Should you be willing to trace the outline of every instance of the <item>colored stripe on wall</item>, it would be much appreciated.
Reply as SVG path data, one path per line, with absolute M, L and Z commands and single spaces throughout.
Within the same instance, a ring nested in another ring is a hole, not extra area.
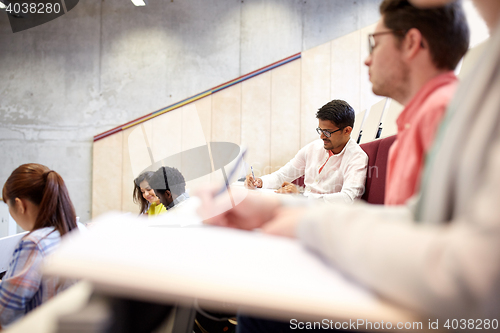
M 95 136 L 94 137 L 94 142 L 121 131 L 139 124 L 160 115 L 193 102 L 197 100 L 215 93 L 236 84 L 283 65 L 300 58 L 302 53 L 298 53 L 296 54 L 267 66 L 225 83 L 206 91 L 178 102 L 131 121 Z

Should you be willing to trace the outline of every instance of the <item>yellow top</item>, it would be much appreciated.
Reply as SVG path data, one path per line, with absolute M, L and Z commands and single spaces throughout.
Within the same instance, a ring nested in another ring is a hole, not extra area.
M 160 203 L 158 204 L 152 203 L 147 211 L 148 217 L 153 217 L 164 213 L 167 212 L 166 208 Z

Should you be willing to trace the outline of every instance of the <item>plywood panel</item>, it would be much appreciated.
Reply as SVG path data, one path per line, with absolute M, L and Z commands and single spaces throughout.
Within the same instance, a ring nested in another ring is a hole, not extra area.
M 211 140 L 212 122 L 212 96 L 210 95 L 194 102 L 205 138 L 205 140 L 208 144 Z M 190 181 L 188 181 L 186 186 L 190 191 L 191 194 L 197 187 L 205 185 L 209 183 L 211 178 L 210 174 L 203 177 Z
M 271 75 L 271 169 L 271 173 L 277 170 L 284 165 L 292 158 L 293 158 L 300 148 L 300 133 L 301 129 L 300 122 L 301 117 L 300 112 L 301 66 L 301 58 L 292 62 L 272 70 Z
M 136 170 L 142 170 L 140 165 L 137 162 L 141 160 L 139 157 L 134 154 L 135 148 L 140 148 L 137 146 L 129 150 L 129 137 L 134 131 L 137 133 L 142 133 L 141 125 L 143 125 L 150 128 L 151 126 L 147 124 L 143 124 L 130 128 L 122 132 L 123 138 L 123 152 L 122 175 L 122 186 L 121 199 L 122 205 L 121 210 L 125 212 L 131 212 L 138 215 L 139 206 L 133 202 L 133 193 L 134 187 L 133 180 L 138 176 L 134 176 L 133 167 L 134 161 Z M 142 156 L 142 163 L 145 162 L 146 167 L 150 165 L 145 143 L 142 151 L 138 149 L 138 153 Z M 135 158 L 130 157 L 135 156 Z
M 271 122 L 271 72 L 266 72 L 251 79 L 247 80 L 242 83 L 242 114 L 241 122 L 242 126 L 241 135 L 241 143 L 249 148 L 246 157 L 246 162 L 252 165 L 255 173 L 261 175 L 270 173 Z
M 308 143 L 318 138 L 318 136 L 315 130 L 317 127 L 317 120 L 315 117 L 317 110 L 330 101 L 331 89 L 331 68 L 330 64 L 331 60 L 331 43 L 326 43 L 302 53 L 301 69 L 301 142 L 300 146 L 303 147 Z
M 212 141 L 231 142 L 240 145 L 241 139 L 241 94 L 242 84 L 239 83 L 216 93 L 212 95 L 212 128 L 211 132 Z M 212 175 L 212 182 L 220 183 L 223 178 L 220 170 L 216 170 Z
M 92 219 L 100 215 L 109 211 L 121 209 L 121 197 L 115 194 L 122 192 L 122 172 L 123 134 L 120 132 L 93 143 L 93 149 L 92 202 Z
M 198 106 L 207 107 L 207 103 L 205 101 L 203 104 L 191 103 L 178 110 L 182 113 L 182 122 L 181 126 L 182 130 L 181 137 L 182 135 L 182 153 L 186 152 L 188 155 L 190 150 L 198 147 L 207 145 L 207 141 L 205 137 L 201 120 L 199 116 Z M 210 160 L 203 161 L 195 160 L 192 158 L 187 158 L 182 160 L 182 165 L 180 171 L 184 176 L 187 182 L 186 186 L 190 191 L 202 184 L 209 181 L 210 177 L 210 173 L 202 177 L 194 178 L 193 175 L 197 173 L 196 171 L 201 169 L 210 168 L 211 166 Z M 204 167 L 200 163 L 207 163 Z M 206 109 L 204 113 L 206 116 Z
M 239 83 L 216 93 L 212 95 L 212 141 L 225 141 L 240 144 L 241 136 L 241 83 Z
M 152 128 L 152 140 L 151 144 L 154 160 L 158 161 L 170 156 L 181 152 L 182 148 L 182 109 L 176 109 L 150 120 Z
M 360 110 L 360 83 L 360 74 L 362 65 L 360 50 L 361 44 L 361 31 L 359 30 L 337 39 L 331 41 L 331 99 L 340 99 L 344 100 L 352 106 L 357 114 Z
M 206 142 L 211 142 L 212 119 L 211 120 L 212 114 L 212 96 L 210 95 L 194 102 L 199 117 Z
M 360 35 L 360 51 L 362 61 L 360 63 L 361 68 L 360 73 L 360 84 L 361 82 L 360 91 L 360 110 L 369 110 L 372 105 L 380 101 L 384 97 L 373 95 L 372 89 L 372 85 L 369 80 L 368 71 L 368 67 L 364 63 L 369 54 L 368 49 L 368 34 L 372 33 L 375 29 L 376 24 L 374 24 L 361 29 Z
M 140 173 L 154 163 L 154 156 L 152 156 L 152 124 L 151 120 L 128 129 L 123 132 L 124 138 L 124 158 L 123 162 L 130 170 L 131 174 L 126 176 L 138 177 Z

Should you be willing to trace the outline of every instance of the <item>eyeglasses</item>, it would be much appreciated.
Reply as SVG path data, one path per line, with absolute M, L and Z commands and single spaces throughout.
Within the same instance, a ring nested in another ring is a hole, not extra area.
M 404 30 L 389 30 L 391 31 L 387 31 L 370 34 L 368 36 L 368 46 L 369 54 L 372 54 L 373 50 L 375 46 L 375 41 L 374 37 L 377 36 L 388 34 L 399 34 L 404 36 L 406 33 L 406 31 Z
M 340 128 L 334 131 L 332 131 L 324 130 L 318 127 L 316 130 L 319 135 L 323 134 L 328 138 L 332 136 L 330 135 L 338 131 L 340 131 L 344 128 Z

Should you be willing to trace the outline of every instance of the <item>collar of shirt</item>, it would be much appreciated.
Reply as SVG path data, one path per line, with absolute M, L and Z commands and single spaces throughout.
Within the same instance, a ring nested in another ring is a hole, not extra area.
M 406 129 L 417 115 L 414 111 L 415 109 L 420 107 L 424 101 L 428 98 L 429 94 L 433 93 L 435 90 L 441 86 L 449 84 L 451 82 L 458 80 L 453 71 L 450 71 L 439 75 L 427 82 L 417 93 L 410 101 L 405 107 L 397 119 L 396 124 L 397 122 L 398 132 Z
M 190 198 L 188 193 L 186 192 L 184 192 L 184 193 L 180 195 L 169 204 L 166 208 L 168 210 L 172 208 L 176 205 L 177 205 L 182 202 Z
M 342 156 L 346 150 L 347 146 L 350 144 L 352 139 L 350 138 L 349 140 L 344 147 L 340 153 L 336 154 L 335 154 L 330 150 L 326 150 L 326 151 L 328 155 L 325 162 L 323 163 L 318 172 L 318 173 L 322 173 L 321 172 L 326 164 L 330 158 L 330 157 L 335 156 L 335 157 Z
M 328 158 L 332 156 L 339 157 L 337 156 L 342 156 L 348 148 L 348 146 L 352 145 L 354 139 L 350 138 L 340 153 L 336 154 L 335 154 L 330 150 L 326 151 L 328 152 Z

